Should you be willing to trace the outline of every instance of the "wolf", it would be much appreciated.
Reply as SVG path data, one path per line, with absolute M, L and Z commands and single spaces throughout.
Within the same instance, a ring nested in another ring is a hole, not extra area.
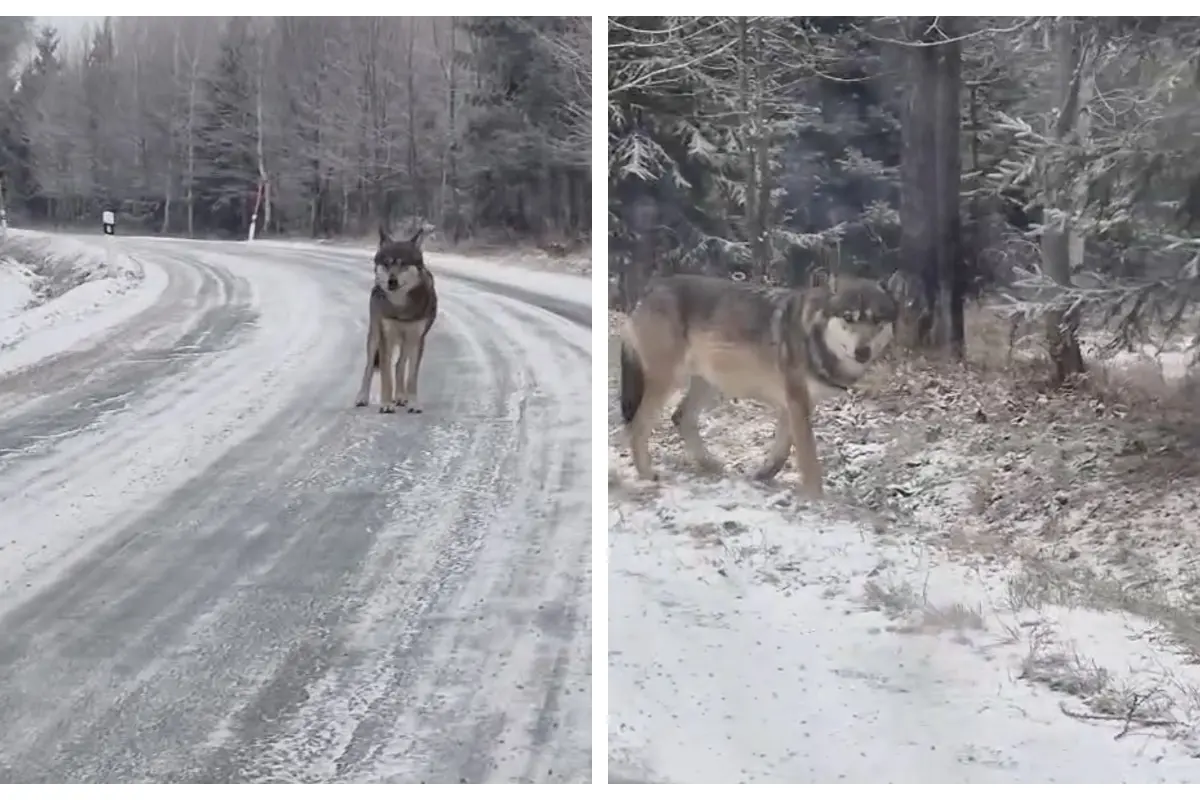
M 356 402 L 358 407 L 367 406 L 374 371 L 379 370 L 381 385 L 380 413 L 395 413 L 397 405 L 406 406 L 409 414 L 423 411 L 418 399 L 418 378 L 427 336 L 437 317 L 438 299 L 433 275 L 425 266 L 420 241 L 424 231 L 423 227 L 409 240 L 395 240 L 382 225 L 379 230 L 379 243 L 374 259 L 375 282 L 370 294 L 366 352 L 367 360 Z M 394 383 L 392 368 L 395 362 Z
M 673 416 L 689 455 L 708 471 L 722 468 L 700 439 L 697 416 L 721 395 L 759 400 L 776 408 L 776 433 L 766 460 L 754 477 L 768 481 L 782 469 L 795 445 L 802 492 L 817 499 L 823 495 L 823 480 L 812 428 L 813 408 L 820 399 L 847 389 L 860 379 L 891 343 L 898 308 L 886 284 L 862 278 L 835 276 L 815 288 L 777 288 L 697 275 L 678 275 L 654 282 L 635 306 L 621 333 L 620 403 L 637 472 L 642 479 L 656 480 L 648 450 L 648 438 L 672 392 L 687 385 L 686 392 Z

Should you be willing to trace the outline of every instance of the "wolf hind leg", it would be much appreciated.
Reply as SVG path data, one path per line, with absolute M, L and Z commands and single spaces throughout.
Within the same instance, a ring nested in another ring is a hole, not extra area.
M 766 459 L 762 465 L 754 474 L 755 479 L 761 481 L 770 481 L 783 469 L 791 452 L 792 446 L 792 440 L 788 415 L 782 410 L 778 410 L 776 416 L 774 437 Z
M 366 355 L 366 364 L 355 403 L 358 408 L 368 406 L 370 390 L 374 372 L 379 369 L 380 361 L 380 338 L 373 324 L 367 338 Z
M 698 424 L 699 413 L 712 406 L 717 398 L 717 391 L 708 381 L 694 375 L 690 380 L 683 398 L 672 416 L 672 421 L 678 429 L 687 451 L 704 472 L 721 472 L 724 466 L 707 448 L 700 435 Z
M 659 375 L 647 372 L 641 400 L 629 425 L 630 448 L 635 467 L 640 477 L 645 480 L 657 480 L 658 477 L 653 468 L 648 448 L 650 434 L 660 418 L 673 389 L 673 382 Z

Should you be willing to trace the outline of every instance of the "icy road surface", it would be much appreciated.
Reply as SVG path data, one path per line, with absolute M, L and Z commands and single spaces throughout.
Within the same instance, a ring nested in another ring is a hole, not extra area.
M 590 310 L 586 279 L 547 281 L 463 259 L 428 256 L 441 290 L 441 314 L 430 336 L 420 381 L 425 414 L 386 416 L 352 406 L 363 363 L 370 252 L 332 247 L 81 237 L 144 270 L 142 282 L 59 337 L 51 327 L 0 348 L 0 779 L 5 782 L 264 781 L 587 782 L 590 778 Z

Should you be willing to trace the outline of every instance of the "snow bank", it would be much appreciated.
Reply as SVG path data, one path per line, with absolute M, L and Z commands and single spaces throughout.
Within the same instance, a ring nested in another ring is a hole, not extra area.
M 1168 385 L 1182 383 L 1192 374 L 1196 358 L 1196 352 L 1193 344 L 1189 343 L 1183 347 L 1167 347 L 1161 348 L 1148 344 L 1143 344 L 1134 352 L 1122 351 L 1110 352 L 1097 346 L 1084 348 L 1084 357 L 1091 362 L 1097 362 L 1120 373 L 1144 374 L 1147 369 Z
M 433 252 L 430 256 L 430 264 L 439 271 L 464 278 L 501 283 L 533 293 L 556 298 L 580 305 L 590 306 L 592 294 L 590 278 L 541 270 L 529 269 L 520 265 L 519 261 L 489 257 L 466 257 Z
M 7 247 L 22 252 L 27 268 L 36 276 L 37 284 L 32 306 L 25 304 L 15 313 L 0 314 L 0 374 L 25 368 L 57 353 L 76 348 L 151 306 L 166 286 L 167 277 L 159 268 L 147 267 L 123 255 L 117 242 L 108 239 L 95 243 L 64 236 L 10 230 Z
M 519 257 L 474 256 L 462 256 L 428 250 L 427 262 L 436 274 L 442 274 L 485 282 L 495 282 L 532 293 L 590 307 L 592 294 L 590 277 L 533 269 L 523 266 Z M 374 253 L 374 249 L 335 243 L 324 244 L 308 242 L 265 240 L 252 243 L 242 243 L 229 246 L 285 248 L 322 252 L 333 247 L 343 251 L 358 253 L 369 263 Z
M 1200 718 L 1200 671 L 1164 641 L 1156 625 L 1133 616 L 1061 604 L 1035 577 L 1003 568 L 966 568 L 915 533 L 847 519 L 845 511 L 796 509 L 790 492 L 765 489 L 740 478 L 696 479 L 672 470 L 662 488 L 644 487 L 624 463 L 614 470 L 610 509 L 610 742 L 614 772 L 624 779 L 684 782 L 1186 782 L 1200 780 L 1193 744 Z
M 0 321 L 8 318 L 24 310 L 34 303 L 39 280 L 37 275 L 29 266 L 11 258 L 0 255 Z

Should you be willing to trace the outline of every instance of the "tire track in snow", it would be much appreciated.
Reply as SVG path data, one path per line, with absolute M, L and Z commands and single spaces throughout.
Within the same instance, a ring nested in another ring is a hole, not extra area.
M 241 348 L 187 361 L 181 373 L 161 377 L 137 404 L 107 417 L 102 425 L 65 438 L 40 457 L 21 460 L 1 472 L 4 522 L 16 538 L 0 537 L 0 611 L 52 579 L 66 555 L 82 555 L 88 548 L 120 541 L 105 534 L 140 516 L 147 506 L 160 501 L 272 416 L 297 388 L 312 379 L 300 366 L 305 357 L 327 351 L 319 315 L 295 317 L 286 306 L 320 308 L 321 293 L 312 283 L 288 283 L 278 297 L 279 305 L 260 307 L 261 322 L 240 339 Z M 264 281 L 280 275 L 279 268 L 256 267 L 254 275 Z M 186 256 L 179 256 L 186 266 L 174 269 L 192 269 Z
M 562 322 L 551 313 L 470 290 L 451 278 L 440 283 L 472 320 L 488 319 L 493 330 L 522 330 L 520 340 L 489 336 L 487 347 L 504 346 L 486 358 L 519 377 L 508 409 L 521 439 L 489 450 L 504 456 L 485 471 L 443 469 L 425 477 L 426 510 L 410 507 L 406 516 L 442 515 L 428 529 L 457 531 L 452 539 L 425 538 L 420 565 L 411 551 L 398 555 L 393 544 L 376 548 L 368 562 L 381 565 L 389 585 L 364 584 L 353 594 L 377 598 L 355 623 L 358 657 L 319 680 L 285 736 L 273 740 L 266 756 L 233 746 L 238 768 L 257 778 L 300 780 L 577 780 L 587 772 L 590 755 L 590 502 L 587 452 L 589 447 L 588 336 L 581 328 L 564 337 Z M 492 507 L 473 504 L 456 512 L 446 498 L 460 482 L 471 484 L 475 498 L 494 498 Z M 540 413 L 569 411 L 578 417 L 548 426 Z M 574 373 L 574 394 L 546 391 Z M 371 633 L 406 620 L 397 639 Z M 491 605 L 500 606 L 505 624 L 496 625 Z M 558 525 L 558 513 L 566 517 L 566 543 Z M 402 497 L 411 502 L 417 492 L 409 486 Z M 331 259 L 322 255 L 318 263 L 329 269 Z
M 550 314 L 444 283 L 446 317 L 435 330 L 423 376 L 427 414 L 389 418 L 348 408 L 361 364 L 366 275 L 356 260 L 330 271 L 327 261 L 284 253 L 265 260 L 288 263 L 289 280 L 321 289 L 321 314 L 311 314 L 296 353 L 282 347 L 284 365 L 307 377 L 292 381 L 269 412 L 246 415 L 247 436 L 225 435 L 221 456 L 195 459 L 171 492 L 153 491 L 136 515 L 111 514 L 89 532 L 105 542 L 42 592 L 0 619 L 0 679 L 15 689 L 0 696 L 0 778 L 98 780 L 392 779 L 405 778 L 580 780 L 589 766 L 588 606 L 587 334 L 568 342 Z M 179 401 L 186 411 L 222 404 L 242 381 L 199 381 Z M 145 439 L 162 433 L 170 446 L 203 450 L 169 435 L 173 415 L 155 412 L 138 419 Z M 130 445 L 127 425 L 107 425 L 89 436 L 111 452 Z M 71 483 L 96 482 L 101 460 L 78 466 Z M 412 729 L 418 746 L 406 761 L 397 748 Z M 554 606 L 543 615 L 556 635 L 537 631 L 538 605 Z M 408 699 L 438 713 L 423 720 L 404 704 Z M 574 691 L 573 718 L 558 707 Z M 253 336 L 238 348 L 247 361 L 256 342 Z M 577 371 L 583 393 L 561 381 Z M 201 260 L 229 258 L 212 247 Z M 53 481 L 43 480 L 37 491 L 53 492 Z M 267 338 L 278 344 L 287 326 Z M 518 703 L 506 716 L 497 707 Z
M 249 287 L 245 280 L 200 262 L 189 261 L 186 270 L 174 269 L 167 290 L 154 308 L 111 336 L 107 341 L 82 353 L 69 355 L 0 381 L 1 386 L 17 407 L 17 413 L 6 413 L 0 406 L 0 472 L 21 459 L 46 455 L 58 441 L 102 423 L 108 416 L 133 407 L 163 379 L 178 375 L 195 365 L 188 362 L 231 349 L 257 320 L 257 312 L 249 305 Z M 181 308 L 193 311 L 180 326 L 178 319 Z

